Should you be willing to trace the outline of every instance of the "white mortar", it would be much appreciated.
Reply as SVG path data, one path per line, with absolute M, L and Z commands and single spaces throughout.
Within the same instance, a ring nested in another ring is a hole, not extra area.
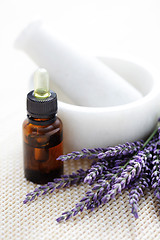
M 145 96 L 141 99 L 131 103 L 119 106 L 98 108 L 77 106 L 69 103 L 68 99 L 63 96 L 57 88 L 59 100 L 59 117 L 62 119 L 64 127 L 64 144 L 65 152 L 70 152 L 74 150 L 79 150 L 85 148 L 104 147 L 111 146 L 128 141 L 133 141 L 144 138 L 152 131 L 155 126 L 160 115 L 160 76 L 154 69 L 147 65 L 143 65 L 133 61 L 117 58 L 107 58 L 98 58 L 100 59 L 125 79 L 131 83 Z

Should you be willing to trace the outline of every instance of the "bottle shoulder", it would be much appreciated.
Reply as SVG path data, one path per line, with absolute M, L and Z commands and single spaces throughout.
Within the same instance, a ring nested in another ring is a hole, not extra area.
M 56 119 L 53 123 L 46 125 L 41 125 L 43 126 L 36 124 L 38 125 L 31 123 L 28 119 L 27 117 L 23 122 L 22 127 L 22 128 L 28 130 L 32 131 L 31 130 L 35 131 L 33 130 L 38 129 L 40 130 L 40 128 L 43 132 L 43 130 L 48 131 L 52 131 L 54 129 L 58 129 L 62 130 L 63 126 L 61 119 L 58 117 L 56 117 Z
M 58 126 L 62 126 L 61 127 L 63 126 L 61 119 L 58 117 L 56 117 L 56 119 L 54 123 L 53 122 L 53 126 L 54 124 Z

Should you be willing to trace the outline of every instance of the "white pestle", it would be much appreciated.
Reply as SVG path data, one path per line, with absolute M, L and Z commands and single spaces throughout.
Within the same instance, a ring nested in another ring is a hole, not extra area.
M 47 69 L 51 78 L 62 91 L 65 95 L 69 97 L 75 105 L 94 107 L 105 107 L 126 104 L 130 102 L 135 101 L 141 98 L 142 94 L 134 87 L 130 83 L 126 81 L 111 69 L 96 58 L 85 56 L 69 47 L 63 42 L 56 38 L 46 26 L 40 23 L 34 22 L 24 29 L 16 41 L 16 47 L 26 52 L 36 64 Z

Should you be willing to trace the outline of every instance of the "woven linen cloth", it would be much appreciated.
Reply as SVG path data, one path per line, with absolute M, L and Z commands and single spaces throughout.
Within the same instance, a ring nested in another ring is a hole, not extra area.
M 74 207 L 77 202 L 84 196 L 86 191 L 90 188 L 88 185 L 82 184 L 78 186 L 75 185 L 69 188 L 57 190 L 51 194 L 39 197 L 34 201 L 24 205 L 23 201 L 27 193 L 34 190 L 37 185 L 25 180 L 23 173 L 23 163 L 22 140 L 21 132 L 22 114 L 16 114 L 11 116 L 8 114 L 6 118 L 1 117 L 0 121 L 1 127 L 0 152 L 0 240 L 23 240 L 27 239 L 32 240 L 81 240 L 128 240 L 160 240 L 160 220 L 159 216 L 160 204 L 158 200 L 154 197 L 153 192 L 146 192 L 139 202 L 139 217 L 136 221 L 132 214 L 127 190 L 106 204 L 91 212 L 86 210 L 65 222 L 57 223 L 56 218 L 60 217 L 62 212 L 69 210 Z M 86 160 L 76 161 L 72 160 L 65 163 L 65 174 L 75 172 L 79 168 L 85 169 L 90 166 L 92 160 Z

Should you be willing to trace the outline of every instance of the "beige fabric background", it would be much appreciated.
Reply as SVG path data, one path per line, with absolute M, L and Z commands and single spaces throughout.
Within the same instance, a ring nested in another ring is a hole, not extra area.
M 160 203 L 154 197 L 152 193 L 148 192 L 141 200 L 139 204 L 139 219 L 135 220 L 131 213 L 131 209 L 128 202 L 128 191 L 122 194 L 114 200 L 92 212 L 88 212 L 87 210 L 65 222 L 59 224 L 54 220 L 60 216 L 63 211 L 70 210 L 84 195 L 89 186 L 86 185 L 74 186 L 65 190 L 60 190 L 50 195 L 43 196 L 29 204 L 23 206 L 23 201 L 26 194 L 34 189 L 36 185 L 26 181 L 23 176 L 23 166 L 22 149 L 21 132 L 22 114 L 18 113 L 16 115 L 8 114 L 5 118 L 1 116 L 0 121 L 1 131 L 0 148 L 1 152 L 0 157 L 0 240 L 6 240 L 10 239 L 17 240 L 33 239 L 38 240 L 48 240 L 52 239 L 59 240 L 116 240 L 160 240 L 160 216 L 159 218 Z M 89 164 L 86 160 L 80 161 L 72 161 L 65 163 L 65 172 L 70 173 L 81 167 L 86 169 Z
M 71 240 L 122 240 L 160 240 L 160 220 L 159 216 L 160 204 L 151 193 L 147 193 L 140 202 L 139 207 L 139 219 L 135 220 L 130 212 L 131 211 L 128 201 L 128 195 L 124 194 L 115 200 L 98 209 L 91 213 L 85 211 L 80 215 L 60 224 L 56 223 L 55 219 L 60 216 L 64 210 L 69 210 L 77 202 L 82 198 L 86 190 L 84 185 L 60 191 L 52 195 L 48 195 L 40 198 L 28 205 L 23 205 L 22 203 L 26 194 L 34 189 L 35 185 L 26 181 L 23 176 L 22 144 L 21 139 L 21 125 L 26 113 L 25 108 L 25 100 L 28 90 L 30 75 L 36 70 L 36 66 L 25 56 L 21 53 L 13 49 L 13 44 L 15 39 L 23 28 L 27 24 L 38 14 L 44 20 L 52 24 L 55 35 L 60 34 L 64 40 L 70 40 L 73 45 L 77 46 L 83 51 L 90 55 L 98 56 L 117 55 L 123 56 L 127 55 L 148 61 L 159 69 L 160 57 L 160 33 L 159 29 L 160 21 L 160 1 L 156 0 L 131 0 L 115 1 L 105 0 L 92 0 L 88 1 L 84 0 L 47 0 L 49 1 L 31 0 L 26 1 L 20 0 L 7 0 L 1 1 L 0 14 L 0 27 L 1 31 L 0 46 L 1 73 L 0 132 L 0 240 Z M 66 165 L 66 171 L 74 171 L 76 167 L 86 167 L 87 163 L 69 162 Z M 20 109 L 15 109 L 15 106 Z

